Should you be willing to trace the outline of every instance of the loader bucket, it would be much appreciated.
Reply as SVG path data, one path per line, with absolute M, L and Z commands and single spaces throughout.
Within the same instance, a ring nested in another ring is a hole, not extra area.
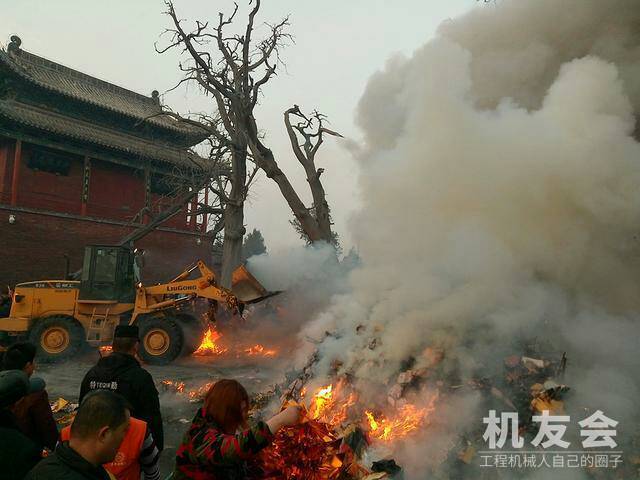
M 246 269 L 243 264 L 232 273 L 232 291 L 241 302 L 246 303 L 256 303 L 281 292 L 268 292 L 261 283 Z

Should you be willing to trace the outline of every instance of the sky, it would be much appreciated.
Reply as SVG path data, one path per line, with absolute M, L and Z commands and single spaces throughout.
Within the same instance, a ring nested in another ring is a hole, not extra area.
M 355 109 L 370 76 L 382 68 L 387 60 L 395 54 L 409 55 L 433 36 L 439 24 L 472 8 L 492 8 L 472 0 L 404 0 L 400 2 L 385 0 L 326 0 L 319 2 L 296 0 L 263 0 L 259 23 L 276 21 L 289 14 L 294 42 L 282 52 L 286 67 L 265 87 L 256 115 L 259 126 L 265 133 L 267 145 L 273 150 L 280 166 L 306 201 L 310 197 L 302 169 L 293 156 L 282 119 L 282 112 L 296 103 L 305 111 L 317 109 L 328 116 L 331 128 L 341 133 L 348 139 L 358 141 L 360 133 L 354 121 Z M 179 81 L 181 74 L 178 69 L 179 51 L 158 55 L 153 44 L 167 44 L 162 32 L 170 26 L 170 19 L 162 13 L 166 8 L 161 0 L 112 0 L 108 2 L 79 0 L 0 0 L 0 44 L 6 45 L 10 35 L 17 34 L 22 38 L 22 48 L 88 74 L 146 95 L 157 89 L 164 103 L 180 113 L 213 111 L 213 104 L 192 85 L 165 93 Z M 346 251 L 355 245 L 349 233 L 349 218 L 360 205 L 358 190 L 358 169 L 346 147 L 347 142 L 329 137 L 316 157 L 316 166 L 325 169 L 323 179 L 337 232 Z M 300 244 L 300 240 L 289 224 L 292 214 L 274 182 L 260 174 L 245 208 L 245 223 L 248 231 L 257 228 L 262 232 L 268 249 L 277 250 Z M 229 11 L 234 3 L 226 0 L 175 0 L 175 7 L 180 17 L 190 21 L 198 19 L 216 21 L 218 11 Z M 239 0 L 242 14 L 248 2 Z

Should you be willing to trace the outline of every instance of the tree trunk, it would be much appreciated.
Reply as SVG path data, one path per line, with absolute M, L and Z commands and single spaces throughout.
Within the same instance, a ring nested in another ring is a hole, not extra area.
M 311 242 L 323 240 L 317 223 L 298 195 L 286 176 L 279 168 L 271 150 L 262 144 L 257 135 L 257 127 L 254 117 L 249 117 L 246 121 L 246 129 L 249 147 L 253 156 L 253 161 L 257 165 L 265 172 L 266 176 L 276 182 L 283 196 Z
M 321 238 L 323 240 L 330 244 L 333 242 L 333 233 L 331 227 L 330 211 L 329 206 L 326 200 L 326 195 L 318 173 L 314 172 L 311 178 L 307 177 L 312 194 L 317 223 Z
M 324 241 L 332 245 L 334 244 L 334 236 L 331 227 L 330 210 L 326 198 L 326 194 L 320 179 L 323 169 L 316 170 L 315 161 L 315 155 L 323 141 L 323 133 L 340 136 L 338 133 L 323 129 L 321 116 L 317 114 L 318 130 L 314 135 L 304 130 L 311 126 L 311 121 L 301 113 L 298 106 L 293 107 L 284 112 L 284 121 L 294 153 L 299 162 L 303 166 L 312 195 L 315 227 L 318 231 L 318 240 Z M 290 115 L 295 115 L 308 121 L 306 127 L 296 127 L 305 140 L 304 145 L 300 145 L 298 137 L 290 120 Z M 311 140 L 313 136 L 317 137 L 315 146 Z M 304 227 L 305 234 L 311 239 Z
M 225 207 L 224 224 L 224 237 L 220 286 L 231 289 L 233 271 L 240 265 L 242 258 L 242 243 L 245 232 L 244 221 L 244 208 L 247 152 L 246 144 L 236 144 L 232 153 L 232 167 L 231 190 Z

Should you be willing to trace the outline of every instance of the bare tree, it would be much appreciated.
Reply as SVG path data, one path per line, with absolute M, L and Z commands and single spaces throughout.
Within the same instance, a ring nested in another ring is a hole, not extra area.
M 219 144 L 230 151 L 230 163 L 229 192 L 225 195 L 224 222 L 224 238 L 221 280 L 223 286 L 230 286 L 232 272 L 241 260 L 242 238 L 245 233 L 244 220 L 244 202 L 247 196 L 247 161 L 251 161 L 276 183 L 293 212 L 295 220 L 311 242 L 329 240 L 319 225 L 326 219 L 319 220 L 314 217 L 316 201 L 312 210 L 306 207 L 284 173 L 280 170 L 272 152 L 264 143 L 254 115 L 254 110 L 264 87 L 282 65 L 279 52 L 292 39 L 286 28 L 290 25 L 287 17 L 274 24 L 265 24 L 268 33 L 260 41 L 253 38 L 256 17 L 260 9 L 261 0 L 249 0 L 250 9 L 245 27 L 241 33 L 228 32 L 238 12 L 237 2 L 230 16 L 219 12 L 216 24 L 210 27 L 208 22 L 196 21 L 193 29 L 188 30 L 183 27 L 184 21 L 179 18 L 171 1 L 166 0 L 167 12 L 173 23 L 173 28 L 166 30 L 170 35 L 169 45 L 156 51 L 162 53 L 174 48 L 180 48 L 189 60 L 179 66 L 185 75 L 180 83 L 197 82 L 204 92 L 213 98 L 223 135 L 213 136 Z M 318 134 L 309 138 L 319 145 L 326 130 L 320 125 Z M 301 129 L 307 134 L 311 124 Z M 304 164 L 309 164 L 308 157 Z
M 289 36 L 284 30 L 288 24 L 287 17 L 275 25 L 270 26 L 270 33 L 265 40 L 254 43 L 252 37 L 254 20 L 261 3 L 256 1 L 250 13 L 244 34 L 226 34 L 225 29 L 233 22 L 238 10 L 237 3 L 231 15 L 219 14 L 217 25 L 209 29 L 210 24 L 196 21 L 195 29 L 187 33 L 176 13 L 172 1 L 166 1 L 167 13 L 172 20 L 174 28 L 167 30 L 171 35 L 170 45 L 156 50 L 161 53 L 179 46 L 190 58 L 190 62 L 179 65 L 185 76 L 181 82 L 195 81 L 208 94 L 214 99 L 225 135 L 217 139 L 223 147 L 229 149 L 231 168 L 229 180 L 230 190 L 225 196 L 224 233 L 221 280 L 223 286 L 230 287 L 232 272 L 241 261 L 242 241 L 245 233 L 243 208 L 247 193 L 247 160 L 249 155 L 247 127 L 262 88 L 275 73 L 278 62 L 278 50 Z M 205 49 L 212 43 L 218 52 L 215 57 Z
M 196 154 L 192 148 L 188 148 L 187 158 L 190 162 L 185 165 L 175 165 L 170 173 L 162 177 L 165 192 L 151 205 L 145 205 L 132 219 L 132 223 L 141 222 L 144 217 L 149 217 L 150 221 L 145 229 L 148 233 L 161 223 L 187 208 L 186 216 L 193 222 L 200 216 L 206 217 L 203 228 L 202 234 L 210 238 L 213 245 L 224 228 L 224 214 L 231 173 L 229 143 L 220 128 L 220 118 L 202 114 L 194 114 L 186 117 L 174 112 L 167 106 L 163 106 L 161 111 L 144 119 L 140 123 L 158 116 L 169 117 L 207 133 L 206 141 L 210 147 L 206 158 Z M 249 177 L 249 182 L 254 181 L 255 171 Z
M 315 167 L 315 157 L 323 142 L 325 134 L 343 138 L 339 133 L 325 127 L 326 117 L 320 113 L 316 111 L 307 116 L 301 112 L 297 104 L 284 112 L 284 121 L 294 154 L 304 169 L 312 196 L 313 206 L 307 209 L 313 219 L 308 221 L 305 229 L 297 217 L 291 222 L 303 239 L 310 243 L 321 240 L 326 242 L 338 248 L 338 236 L 332 229 L 332 223 L 330 209 L 326 199 L 326 194 L 320 178 L 325 169 Z M 294 190 L 292 196 L 295 195 L 297 202 L 301 201 Z M 292 117 L 296 118 L 298 122 L 292 123 Z

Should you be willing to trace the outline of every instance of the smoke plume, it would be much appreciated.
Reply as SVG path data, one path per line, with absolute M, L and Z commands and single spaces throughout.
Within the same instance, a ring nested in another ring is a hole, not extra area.
M 360 181 L 364 207 L 352 221 L 353 236 L 363 263 L 351 272 L 345 293 L 334 296 L 330 307 L 313 319 L 301 335 L 322 341 L 318 378 L 328 375 L 336 358 L 363 386 L 392 377 L 409 357 L 423 361 L 425 347 L 443 347 L 450 369 L 463 379 L 483 370 L 487 376 L 498 371 L 519 338 L 547 338 L 570 358 L 567 382 L 574 390 L 573 406 L 598 408 L 627 426 L 638 424 L 634 404 L 640 394 L 638 346 L 640 297 L 640 145 L 634 137 L 636 111 L 640 111 L 640 3 L 635 0 L 513 0 L 477 7 L 465 16 L 444 23 L 435 37 L 409 58 L 393 57 L 370 80 L 356 114 L 365 139 L 355 155 L 361 167 Z M 466 408 L 441 413 L 441 423 L 454 427 L 425 437 L 395 455 L 407 461 L 417 479 L 430 467 L 430 455 L 419 454 L 447 444 L 466 428 L 477 427 L 485 414 L 471 398 L 465 398 Z

